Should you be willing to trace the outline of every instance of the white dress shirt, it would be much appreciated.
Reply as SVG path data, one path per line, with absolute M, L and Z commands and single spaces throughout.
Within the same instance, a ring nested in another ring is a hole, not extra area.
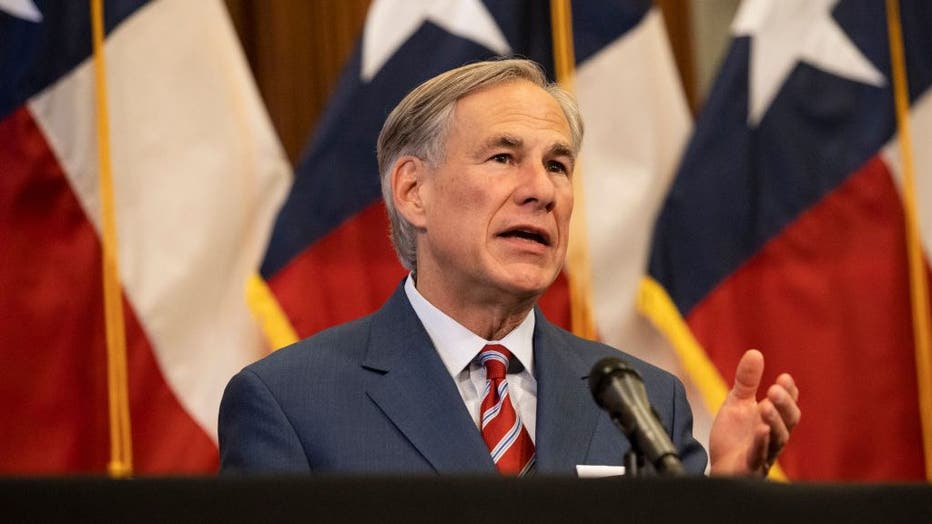
M 472 332 L 428 302 L 415 287 L 413 278 L 409 274 L 404 287 L 408 299 L 453 379 L 478 429 L 480 421 L 481 396 L 487 380 L 485 368 L 477 361 L 478 354 L 487 344 L 499 344 L 507 348 L 523 367 L 519 372 L 512 372 L 515 364 L 510 364 L 507 378 L 509 395 L 532 440 L 536 441 L 536 404 L 537 384 L 533 372 L 533 337 L 535 318 L 532 310 L 520 324 L 503 338 L 497 341 L 486 340 Z

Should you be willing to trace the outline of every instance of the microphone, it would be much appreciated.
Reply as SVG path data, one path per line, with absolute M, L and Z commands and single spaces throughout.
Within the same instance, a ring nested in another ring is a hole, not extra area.
M 635 451 L 642 454 L 654 467 L 657 472 L 666 476 L 684 476 L 685 472 L 677 452 L 667 433 L 649 402 L 642 378 L 637 371 L 626 362 L 620 359 L 608 357 L 601 360 L 594 365 L 589 377 L 590 388 L 597 404 L 608 412 L 613 420 L 627 437 Z

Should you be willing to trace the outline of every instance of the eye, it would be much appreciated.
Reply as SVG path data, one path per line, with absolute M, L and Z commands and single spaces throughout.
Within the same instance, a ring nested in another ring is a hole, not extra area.
M 546 167 L 548 171 L 556 173 L 565 174 L 569 174 L 569 170 L 565 164 L 561 162 L 552 160 L 546 162 Z
M 490 160 L 494 162 L 505 164 L 511 163 L 512 159 L 512 155 L 508 153 L 499 153 L 490 157 Z

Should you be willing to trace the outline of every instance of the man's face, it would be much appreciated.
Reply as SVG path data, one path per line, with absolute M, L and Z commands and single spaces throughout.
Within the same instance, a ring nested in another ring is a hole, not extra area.
M 418 282 L 440 283 L 446 296 L 458 300 L 497 301 L 510 298 L 537 298 L 554 280 L 564 264 L 573 202 L 571 179 L 574 163 L 569 126 L 558 103 L 542 89 L 526 81 L 517 80 L 475 92 L 457 101 L 446 141 L 445 155 L 438 166 L 425 176 L 418 193 L 424 209 L 418 246 Z

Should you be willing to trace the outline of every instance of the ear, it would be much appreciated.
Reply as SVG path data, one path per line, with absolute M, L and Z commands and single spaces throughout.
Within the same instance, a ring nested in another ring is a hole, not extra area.
M 409 222 L 417 228 L 425 228 L 425 211 L 423 197 L 424 184 L 427 179 L 428 166 L 420 158 L 409 155 L 401 156 L 395 163 L 391 173 L 391 186 L 393 199 L 396 210 Z

